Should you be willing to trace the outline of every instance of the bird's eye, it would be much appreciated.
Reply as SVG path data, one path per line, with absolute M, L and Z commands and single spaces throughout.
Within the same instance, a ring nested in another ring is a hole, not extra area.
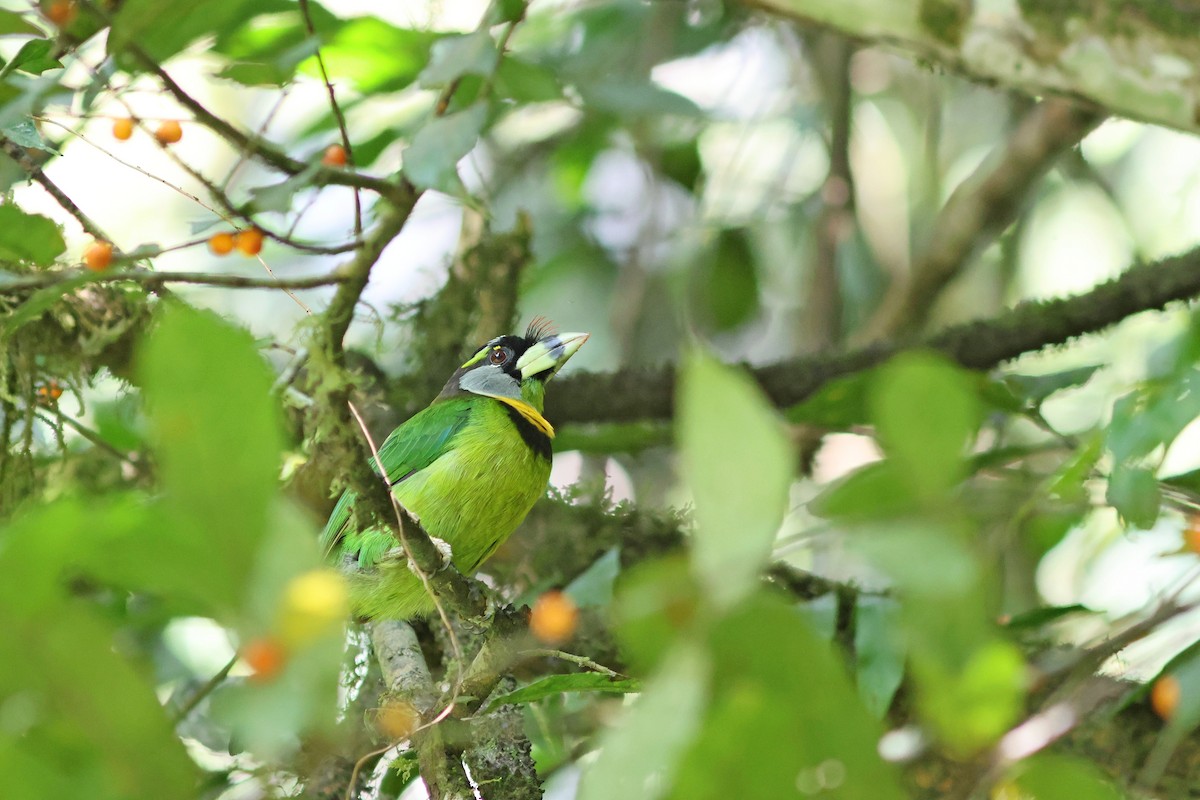
M 511 356 L 511 351 L 507 348 L 498 347 L 491 350 L 488 357 L 491 364 L 499 366 L 505 365 L 509 360 Z

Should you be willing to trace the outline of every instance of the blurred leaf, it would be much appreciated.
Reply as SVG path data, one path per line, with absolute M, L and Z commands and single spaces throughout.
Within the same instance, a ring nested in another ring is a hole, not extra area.
M 205 594 L 216 609 L 227 609 L 241 601 L 267 524 L 277 483 L 282 427 L 270 391 L 273 377 L 245 331 L 233 328 L 213 314 L 173 304 L 166 308 L 139 352 L 138 371 L 156 444 L 156 454 L 164 493 L 163 508 L 176 533 L 171 552 L 209 584 Z
M 486 27 L 467 34 L 446 36 L 433 43 L 428 64 L 421 72 L 418 79 L 421 89 L 436 89 L 444 87 L 464 75 L 471 74 L 489 76 L 496 68 L 499 55 L 494 40 Z
M 25 43 L 14 57 L 10 63 L 10 69 L 19 69 L 26 72 L 37 75 L 49 69 L 61 68 L 63 64 L 51 54 L 55 48 L 55 43 L 47 39 L 34 39 Z
M 888 598 L 860 596 L 855 606 L 854 645 L 856 678 L 859 694 L 868 710 L 876 719 L 883 719 L 904 676 L 905 664 L 905 650 L 899 636 L 900 620 L 898 603 Z
M 581 84 L 577 88 L 585 104 L 593 110 L 629 116 L 656 116 L 669 115 L 691 117 L 698 117 L 703 114 L 693 101 L 648 81 L 608 79 L 601 82 Z
M 1103 451 L 1103 439 L 1098 435 L 1091 435 L 1061 467 L 1047 491 L 1050 495 L 1059 497 L 1068 502 L 1082 502 L 1087 500 L 1088 494 L 1085 484 L 1090 477 Z
M 890 459 L 868 464 L 829 484 L 807 504 L 809 511 L 818 516 L 828 518 L 858 520 L 892 517 L 908 513 L 916 509 L 915 501 L 905 482 L 899 474 L 896 466 Z
M 786 510 L 795 457 L 775 410 L 748 376 L 722 364 L 706 354 L 697 351 L 689 357 L 680 376 L 678 394 L 678 426 L 682 468 L 694 497 L 697 531 L 693 541 L 693 564 L 714 602 L 727 605 L 742 597 L 754 584 L 759 571 L 769 557 L 777 529 Z
M 944 493 L 962 477 L 967 448 L 974 436 L 980 417 L 979 401 L 967 374 L 941 357 L 926 353 L 903 353 L 879 369 L 870 396 L 870 406 L 881 442 L 896 463 L 897 473 L 920 496 L 927 499 Z
M 1106 493 L 1106 501 L 1114 507 L 1128 524 L 1141 529 L 1150 529 L 1157 520 L 1161 506 L 1161 491 L 1157 480 L 1152 471 L 1143 467 L 1128 466 L 1118 463 L 1113 466 Z
M 961 669 L 953 670 L 944 659 L 932 658 L 926 653 L 913 661 L 914 673 L 921 685 L 919 700 L 922 711 L 951 751 L 963 755 L 971 754 L 993 743 L 1015 723 L 1021 712 L 1024 700 L 1026 667 L 1017 648 L 1005 640 L 993 639 L 977 648 Z
M 526 704 L 548 697 L 570 692 L 606 692 L 629 693 L 641 691 L 641 682 L 631 679 L 618 679 L 596 672 L 578 673 L 547 676 L 512 692 L 499 696 L 492 701 L 487 710 L 489 712 L 502 705 L 515 704 Z
M 560 82 L 553 72 L 541 66 L 507 53 L 500 61 L 495 73 L 494 86 L 498 96 L 511 99 L 522 104 L 530 104 L 560 100 L 563 96 L 563 90 Z
M 793 610 L 772 596 L 757 595 L 741 605 L 715 627 L 709 638 L 713 664 L 711 707 L 698 738 L 681 764 L 671 797 L 692 800 L 735 798 L 778 798 L 825 792 L 843 800 L 899 800 L 903 797 L 894 770 L 883 762 L 875 749 L 881 730 L 863 707 L 846 677 L 844 666 Z
M 12 10 L 0 10 L 0 36 L 13 35 L 43 35 L 43 31 L 27 19 L 27 16 Z
M 41 215 L 28 213 L 10 203 L 0 204 L 0 259 L 29 262 L 42 267 L 50 266 L 66 249 L 59 226 L 49 218 Z
M 250 205 L 254 212 L 266 212 L 270 211 L 284 213 L 290 211 L 297 193 L 313 188 L 313 178 L 322 166 L 319 159 L 315 159 L 304 170 L 278 183 L 265 186 L 253 187 L 248 191 L 251 197 Z
M 855 549 L 863 553 L 879 568 L 895 580 L 910 595 L 936 597 L 945 600 L 961 595 L 977 585 L 980 575 L 980 568 L 974 555 L 961 536 L 947 527 L 931 522 L 903 522 L 879 523 L 860 532 L 852 542 Z
M 662 173 L 688 190 L 694 190 L 701 174 L 703 166 L 699 150 L 699 138 L 693 138 L 664 147 L 659 157 L 659 163 Z
M 108 52 L 120 55 L 119 61 L 124 69 L 143 69 L 140 61 L 124 52 L 134 45 L 160 63 L 177 54 L 191 43 L 203 36 L 229 32 L 246 25 L 247 21 L 256 16 L 260 0 L 193 0 L 183 3 L 172 0 L 124 0 L 114 15 L 112 27 L 108 39 Z
M 310 35 L 302 14 L 293 2 L 264 2 L 258 9 L 261 14 L 254 25 L 247 25 L 224 31 L 217 38 L 213 50 L 228 57 L 228 64 L 218 72 L 218 77 L 234 80 L 245 85 L 281 85 L 293 79 L 298 67 L 315 54 L 321 44 L 330 41 L 345 23 L 318 3 L 308 0 L 308 10 L 316 35 Z
M 601 735 L 599 756 L 581 776 L 578 793 L 579 800 L 653 800 L 664 795 L 675 771 L 677 762 L 696 734 L 705 706 L 708 665 L 704 654 L 696 647 L 678 647 L 670 655 L 659 672 L 647 682 L 645 690 L 627 710 L 622 721 Z
M 653 669 L 683 633 L 693 627 L 700 613 L 701 596 L 686 560 L 680 556 L 640 563 L 621 573 L 617 581 L 613 612 L 616 623 L 615 632 L 625 659 L 634 672 L 643 674 Z
M 696 309 L 700 318 L 717 331 L 725 331 L 751 319 L 759 307 L 759 285 L 755 262 L 746 231 L 741 229 L 722 229 L 709 257 L 699 259 L 688 274 L 692 306 Z
M 620 571 L 619 551 L 615 547 L 607 551 L 565 588 L 565 593 L 581 608 L 593 607 L 606 608 L 611 604 L 614 583 Z
M 377 17 L 361 16 L 345 22 L 322 48 L 322 56 L 332 79 L 349 81 L 360 93 L 367 94 L 397 91 L 413 83 L 430 58 L 430 48 L 439 36 L 432 32 L 398 28 Z M 319 78 L 319 71 L 314 61 L 309 61 L 301 65 L 300 72 Z
M 1016 783 L 1023 795 L 1031 800 L 1121 800 L 1124 796 L 1095 765 L 1086 761 L 1068 756 L 1046 753 L 1040 753 L 1022 762 L 1016 769 Z
M 1004 383 L 1011 387 L 1014 391 L 1033 405 L 1039 405 L 1053 394 L 1064 389 L 1073 388 L 1086 384 L 1103 365 L 1090 365 L 1047 374 L 1039 375 L 1006 374 L 1003 379 Z
M 1060 543 L 1070 530 L 1082 524 L 1085 517 L 1091 510 L 1090 506 L 1082 503 L 1074 506 L 1056 507 L 1035 513 L 1025 519 L 1022 525 L 1023 539 L 1030 547 L 1032 553 L 1039 559 Z
M 1108 432 L 1108 446 L 1116 460 L 1124 462 L 1143 458 L 1161 446 L 1170 444 L 1186 426 L 1200 415 L 1200 370 L 1191 367 L 1165 383 L 1152 385 L 1125 395 L 1115 402 Z
M 482 104 L 476 104 L 463 111 L 432 119 L 418 131 L 412 142 L 403 152 L 403 172 L 418 187 L 435 189 L 450 194 L 461 193 L 462 187 L 457 171 L 457 165 L 474 147 L 487 119 L 487 107 Z
M 831 642 L 837 632 L 839 605 L 837 596 L 831 593 L 797 604 L 797 609 L 806 621 L 813 632 L 824 641 Z
M 788 409 L 785 413 L 787 419 L 792 422 L 805 423 L 837 430 L 846 430 L 854 426 L 867 424 L 869 420 L 867 397 L 875 374 L 871 371 L 863 371 L 827 382 L 805 401 Z

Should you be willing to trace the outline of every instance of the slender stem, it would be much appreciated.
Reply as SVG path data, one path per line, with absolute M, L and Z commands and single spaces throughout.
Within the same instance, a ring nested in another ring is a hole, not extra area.
M 223 667 L 191 696 L 188 700 L 175 714 L 173 718 L 173 724 L 178 725 L 207 697 L 224 682 L 232 668 L 237 662 L 239 657 L 236 653 Z
M 90 274 L 81 269 L 73 269 L 19 276 L 14 278 L 0 278 L 0 295 L 9 294 L 19 291 L 44 288 L 85 276 L 90 278 L 89 282 L 108 282 L 128 281 L 150 286 L 155 286 L 167 283 L 199 284 L 232 288 L 259 289 L 308 289 L 344 283 L 348 278 L 339 270 L 325 274 L 298 278 L 270 279 L 229 274 L 194 272 L 156 272 L 145 270 L 128 270 Z

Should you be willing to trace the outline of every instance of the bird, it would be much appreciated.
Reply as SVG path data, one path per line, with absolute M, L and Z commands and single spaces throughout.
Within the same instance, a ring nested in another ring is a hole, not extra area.
M 587 333 L 556 333 L 546 321 L 537 317 L 522 334 L 499 335 L 480 347 L 454 372 L 433 402 L 396 428 L 378 449 L 378 460 L 395 497 L 432 537 L 449 545 L 451 563 L 464 575 L 472 575 L 517 528 L 549 485 L 554 429 L 543 415 L 546 385 L 589 338 Z M 320 537 L 324 553 L 348 578 L 351 613 L 360 620 L 404 620 L 430 615 L 437 606 L 417 574 L 408 568 L 407 558 L 388 527 L 354 528 L 355 492 L 345 490 L 333 510 Z

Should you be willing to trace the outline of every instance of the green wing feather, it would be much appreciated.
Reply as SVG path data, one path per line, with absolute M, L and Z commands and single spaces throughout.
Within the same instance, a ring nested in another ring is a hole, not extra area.
M 433 403 L 396 428 L 379 449 L 379 458 L 385 468 L 389 484 L 395 485 L 430 465 L 447 451 L 453 438 L 468 423 L 475 397 L 457 397 Z M 368 567 L 375 563 L 393 543 L 392 538 L 386 531 L 366 531 L 355 535 L 349 528 L 352 508 L 356 498 L 354 491 L 346 490 L 338 501 L 321 536 L 321 548 L 327 555 L 340 544 L 344 555 L 357 555 L 361 566 Z

